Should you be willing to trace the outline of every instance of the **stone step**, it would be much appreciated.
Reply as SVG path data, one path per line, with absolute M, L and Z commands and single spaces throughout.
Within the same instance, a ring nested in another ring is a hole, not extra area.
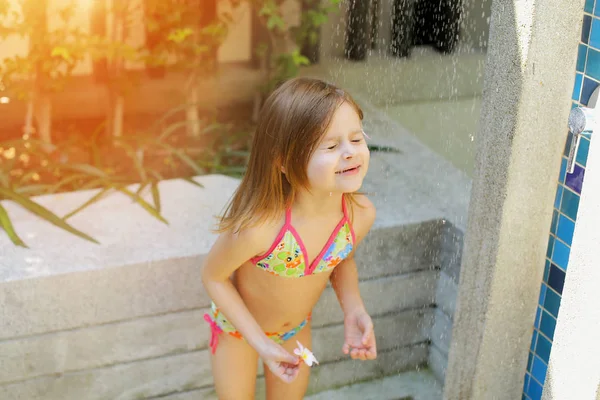
M 425 369 L 425 370 L 403 372 L 399 374 L 352 384 L 306 396 L 305 400 L 438 400 L 442 399 L 442 388 L 431 372 Z M 159 398 L 167 400 L 196 400 L 200 399 L 211 400 L 217 399 L 213 389 L 207 388 L 168 395 L 169 396 Z M 259 391 L 256 398 L 260 400 L 263 393 Z
M 0 342 L 0 356 L 3 361 L 0 365 L 0 384 L 30 379 L 40 376 L 60 374 L 136 361 L 207 348 L 210 334 L 203 317 L 208 308 L 141 318 L 132 320 L 15 339 Z M 398 346 L 419 343 L 429 340 L 429 333 L 434 322 L 432 309 L 425 303 L 413 309 L 405 308 L 402 312 L 398 307 L 400 303 L 388 303 L 382 302 L 373 307 L 373 314 L 379 348 L 383 350 Z M 338 305 L 325 306 L 321 304 L 315 309 L 313 350 L 323 362 L 334 361 L 342 357 L 341 346 L 343 339 L 343 319 L 341 313 L 332 312 Z M 386 294 L 389 290 L 371 280 L 362 291 L 368 293 L 381 290 Z M 390 284 L 401 283 L 408 287 L 414 281 L 406 280 L 402 282 L 391 279 Z M 336 297 L 331 289 L 327 289 L 324 298 Z M 420 285 L 422 293 L 427 289 Z M 325 304 L 332 302 L 325 300 Z
M 6 340 L 103 324 L 209 306 L 210 301 L 202 286 L 199 276 L 200 258 L 177 259 L 148 264 L 75 273 L 36 279 L 16 281 L 0 285 L 0 294 L 4 298 L 3 311 L 5 324 L 0 334 L 0 339 Z M 434 304 L 437 272 L 425 270 L 361 281 L 360 288 L 364 301 L 371 313 L 380 314 L 401 309 L 422 307 Z M 332 288 L 327 288 L 315 310 L 314 325 L 319 325 L 342 321 L 343 316 Z M 380 299 L 382 293 L 387 294 Z
M 208 349 L 152 359 L 133 362 L 114 366 L 36 378 L 23 382 L 14 383 L 0 386 L 0 397 L 4 400 L 65 400 L 144 399 L 192 389 L 208 388 L 212 383 Z M 428 344 L 422 343 L 381 351 L 376 361 L 362 361 L 347 359 L 341 361 L 323 362 L 320 366 L 313 368 L 309 390 L 313 393 L 345 385 L 352 382 L 398 373 L 427 363 Z M 257 392 L 264 393 L 264 379 L 260 376 L 257 381 Z

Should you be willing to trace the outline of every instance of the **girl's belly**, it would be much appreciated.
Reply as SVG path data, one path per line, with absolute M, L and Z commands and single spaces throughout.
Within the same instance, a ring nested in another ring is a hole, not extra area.
M 280 332 L 289 330 L 300 324 L 311 312 L 327 284 L 331 272 L 320 273 L 299 278 L 288 278 L 271 275 L 248 262 L 238 269 L 233 278 L 233 282 L 249 310 L 265 332 Z

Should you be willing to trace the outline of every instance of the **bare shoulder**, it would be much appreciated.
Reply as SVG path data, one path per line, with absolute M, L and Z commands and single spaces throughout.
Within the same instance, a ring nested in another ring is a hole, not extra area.
M 220 234 L 208 254 L 204 261 L 203 275 L 211 279 L 224 279 L 228 277 L 237 269 L 246 262 L 252 258 L 267 251 L 283 225 L 283 222 L 271 221 L 253 224 L 249 227 L 239 230 L 226 231 Z
M 264 220 L 250 224 L 250 226 L 234 233 L 233 232 L 226 234 L 229 241 L 237 243 L 240 246 L 245 247 L 252 257 L 263 253 L 269 249 L 284 224 L 284 217 L 276 219 Z
M 361 241 L 367 234 L 371 228 L 376 218 L 376 209 L 373 203 L 366 195 L 359 194 L 354 196 L 355 204 L 351 204 L 352 210 L 351 214 L 352 216 L 352 224 L 357 238 L 357 242 Z

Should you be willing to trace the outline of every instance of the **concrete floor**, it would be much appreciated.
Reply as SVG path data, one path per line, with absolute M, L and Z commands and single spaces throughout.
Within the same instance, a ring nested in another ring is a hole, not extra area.
M 384 112 L 414 135 L 425 145 L 449 161 L 456 167 L 472 177 L 475 152 L 475 139 L 477 132 L 481 101 L 480 97 L 469 97 L 460 99 L 447 101 L 410 102 L 384 107 Z
M 429 371 L 409 371 L 396 376 L 385 377 L 385 378 L 347 386 L 339 389 L 322 392 L 305 398 L 307 400 L 414 400 L 436 400 L 442 398 L 442 387 Z

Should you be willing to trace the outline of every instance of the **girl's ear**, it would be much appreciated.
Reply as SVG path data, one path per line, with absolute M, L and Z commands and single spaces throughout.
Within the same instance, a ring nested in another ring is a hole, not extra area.
M 282 173 L 285 174 L 286 173 L 285 168 L 286 167 L 281 166 L 280 168 Z

